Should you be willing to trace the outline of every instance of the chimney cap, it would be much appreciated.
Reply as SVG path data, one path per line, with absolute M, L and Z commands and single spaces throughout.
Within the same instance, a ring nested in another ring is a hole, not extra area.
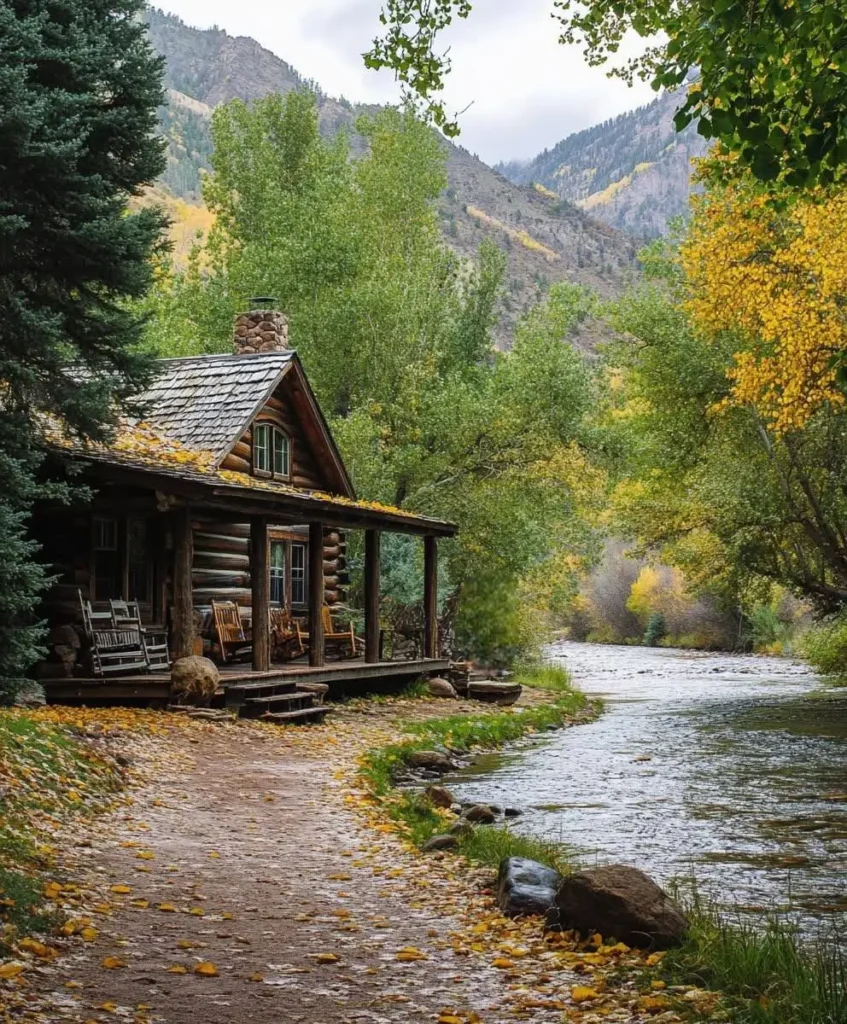
M 276 309 L 278 305 L 278 298 L 270 296 L 258 296 L 249 298 L 250 308 L 253 309 Z

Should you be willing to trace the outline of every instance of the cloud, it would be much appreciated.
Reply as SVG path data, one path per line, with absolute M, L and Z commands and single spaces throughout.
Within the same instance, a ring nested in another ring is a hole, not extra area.
M 442 39 L 454 63 L 444 96 L 449 111 L 462 111 L 460 144 L 488 161 L 529 158 L 569 134 L 648 101 L 654 94 L 644 85 L 631 89 L 619 81 L 608 79 L 602 69 L 587 67 L 578 48 L 559 45 L 557 23 L 551 19 L 552 0 L 477 0 L 469 20 L 456 22 Z M 361 56 L 379 32 L 379 0 L 238 0 L 160 0 L 167 9 L 201 29 L 216 24 L 231 34 L 252 36 L 330 94 L 368 103 L 398 102 L 400 90 L 391 73 L 365 70 Z

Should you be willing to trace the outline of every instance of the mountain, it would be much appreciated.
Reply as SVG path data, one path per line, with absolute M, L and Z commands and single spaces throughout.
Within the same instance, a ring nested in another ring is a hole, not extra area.
M 709 143 L 698 135 L 693 124 L 678 134 L 674 128 L 673 117 L 681 102 L 681 92 L 664 94 L 646 105 L 570 136 L 526 163 L 514 162 L 498 165 L 498 170 L 516 184 L 536 186 L 559 198 L 575 204 L 593 217 L 636 237 L 648 238 L 664 234 L 672 217 L 687 215 L 690 190 L 691 160 L 705 153 Z
M 570 203 L 527 184 L 515 183 L 462 148 L 446 141 L 448 185 L 440 200 L 439 212 L 446 241 L 461 257 L 472 258 L 483 238 L 491 238 L 507 253 L 508 267 L 498 342 L 507 346 L 516 321 L 525 310 L 537 302 L 552 282 L 564 280 L 593 287 L 603 295 L 616 294 L 634 274 L 636 245 L 631 238 L 585 214 Z M 249 37 L 234 37 L 219 29 L 200 30 L 189 26 L 176 17 L 151 8 L 147 13 L 151 43 L 166 60 L 165 82 L 169 104 L 160 111 L 161 129 L 168 142 L 168 164 L 158 189 L 195 205 L 201 202 L 201 174 L 211 166 L 210 118 L 216 105 L 237 97 L 249 102 L 272 92 L 286 93 L 296 88 L 309 88 L 317 95 L 321 131 L 329 136 L 343 126 L 352 128 L 358 115 L 376 110 L 327 96 L 316 83 L 303 79 L 293 67 Z M 353 133 L 353 149 L 364 149 L 364 139 Z

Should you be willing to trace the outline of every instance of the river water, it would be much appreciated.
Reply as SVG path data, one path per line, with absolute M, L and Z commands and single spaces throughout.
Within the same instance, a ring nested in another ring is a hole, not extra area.
M 565 642 L 550 648 L 549 657 L 566 665 L 584 692 L 604 698 L 607 708 L 596 722 L 555 733 L 524 748 L 486 758 L 448 781 L 459 799 L 519 806 L 524 812 L 513 828 L 567 844 L 581 865 L 616 862 L 637 865 L 662 882 L 695 879 L 698 890 L 725 905 L 741 906 L 743 914 L 786 909 L 810 932 L 837 930 L 847 936 L 847 690 L 823 689 L 808 668 L 785 659 L 686 652 L 681 650 L 606 646 Z

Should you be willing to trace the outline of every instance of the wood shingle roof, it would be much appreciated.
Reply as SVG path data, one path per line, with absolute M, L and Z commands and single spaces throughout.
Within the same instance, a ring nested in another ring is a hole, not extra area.
M 294 352 L 290 350 L 254 355 L 210 355 L 159 360 L 160 372 L 153 384 L 139 399 L 144 408 L 144 421 L 162 435 L 177 441 L 188 448 L 211 452 L 219 459 L 224 456 L 254 414 L 266 400 L 293 361 Z

